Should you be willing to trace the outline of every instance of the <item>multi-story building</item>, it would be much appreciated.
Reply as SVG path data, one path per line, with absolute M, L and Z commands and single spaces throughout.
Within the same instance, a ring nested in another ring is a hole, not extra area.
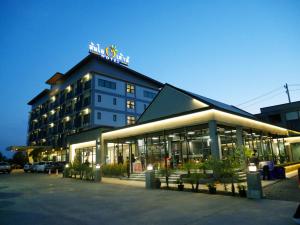
M 118 63 L 113 62 L 91 52 L 88 56 L 64 74 L 58 72 L 45 82 L 50 85 L 50 89 L 45 89 L 30 101 L 27 103 L 32 107 L 29 118 L 28 139 L 27 146 L 48 146 L 54 149 L 65 149 L 66 145 L 66 136 L 98 126 L 120 127 L 127 125 L 134 124 L 137 119 L 145 110 L 162 86 L 161 83 Z
M 296 101 L 298 102 L 294 102 L 283 104 L 266 107 L 260 109 L 261 113 L 256 115 L 259 118 L 264 121 L 280 126 L 288 128 L 288 129 L 300 131 L 300 101 Z

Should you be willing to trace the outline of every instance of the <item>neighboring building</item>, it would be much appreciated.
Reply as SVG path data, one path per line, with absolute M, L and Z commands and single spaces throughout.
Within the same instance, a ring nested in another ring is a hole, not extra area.
M 258 118 L 266 122 L 276 125 L 288 128 L 288 129 L 300 131 L 300 101 L 296 101 L 298 102 L 294 102 L 266 107 L 260 109 L 261 113 L 256 115 Z
M 95 127 L 121 127 L 127 125 L 134 124 L 150 103 L 162 85 L 161 83 L 131 69 L 127 67 L 105 59 L 94 53 L 90 54 L 66 73 L 56 73 L 45 82 L 50 85 L 50 89 L 45 89 L 28 103 L 32 107 L 29 118 L 28 139 L 27 146 L 47 146 L 54 149 L 59 149 L 64 151 L 67 147 L 66 136 L 73 134 Z M 66 152 L 58 154 L 60 156 L 59 160 L 66 160 Z

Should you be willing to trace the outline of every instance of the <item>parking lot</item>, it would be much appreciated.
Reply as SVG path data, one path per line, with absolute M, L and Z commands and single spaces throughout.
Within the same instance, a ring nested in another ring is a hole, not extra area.
M 241 198 L 225 196 L 161 190 L 146 190 L 140 187 L 103 183 L 95 183 L 72 179 L 65 179 L 55 175 L 25 173 L 21 172 L 13 172 L 9 174 L 0 174 L 0 225 L 33 224 L 106 224 L 226 224 L 262 224 L 283 225 L 294 224 L 291 218 L 297 206 L 297 202 L 266 200 L 250 200 Z

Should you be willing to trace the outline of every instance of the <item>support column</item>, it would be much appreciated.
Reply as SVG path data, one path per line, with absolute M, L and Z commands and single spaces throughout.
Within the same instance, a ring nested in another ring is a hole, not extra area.
M 104 162 L 101 160 L 101 156 L 103 153 L 102 154 L 103 150 L 103 147 L 101 152 L 101 145 L 100 138 L 98 139 L 96 139 L 96 150 L 95 155 L 96 153 L 95 162 L 96 160 L 95 165 L 95 182 L 100 182 L 101 180 L 101 172 L 100 168 L 101 170 L 100 164 L 101 166 L 101 161 Z M 103 146 L 104 146 L 103 142 L 102 145 Z
M 98 139 L 96 139 L 96 153 L 95 151 L 96 158 L 95 156 L 96 160 L 95 158 L 95 164 L 100 164 L 100 140 Z
M 215 120 L 212 120 L 208 122 L 209 128 L 210 141 L 211 149 L 211 153 L 212 157 L 219 159 L 223 158 L 222 157 L 219 141 L 219 138 L 217 132 L 217 124 Z
M 97 145 L 96 152 L 96 160 L 97 164 L 99 162 L 101 164 L 106 164 L 106 157 L 107 147 L 107 143 L 103 141 L 101 141 L 101 145 Z
M 244 160 L 245 159 L 245 155 L 243 147 L 244 146 L 243 135 L 243 128 L 241 126 L 237 126 L 239 127 L 236 127 L 236 133 L 237 143 L 237 147 L 240 151 L 241 156 Z

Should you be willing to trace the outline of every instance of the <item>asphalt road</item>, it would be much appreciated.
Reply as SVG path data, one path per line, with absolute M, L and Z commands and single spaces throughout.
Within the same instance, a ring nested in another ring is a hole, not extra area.
M 220 224 L 224 225 L 229 224 L 258 225 L 262 224 L 283 225 L 295 224 L 291 218 L 297 206 L 297 202 L 270 200 L 250 200 L 236 197 L 161 190 L 146 190 L 140 187 L 132 187 L 123 185 L 96 183 L 71 179 L 64 179 L 55 175 L 13 173 L 9 175 L 0 174 L 0 225 L 41 225 L 48 224 L 61 225 L 72 224 L 95 225 L 116 224 L 120 225 L 145 224 L 170 224 L 174 225 L 181 224 L 202 225 Z

